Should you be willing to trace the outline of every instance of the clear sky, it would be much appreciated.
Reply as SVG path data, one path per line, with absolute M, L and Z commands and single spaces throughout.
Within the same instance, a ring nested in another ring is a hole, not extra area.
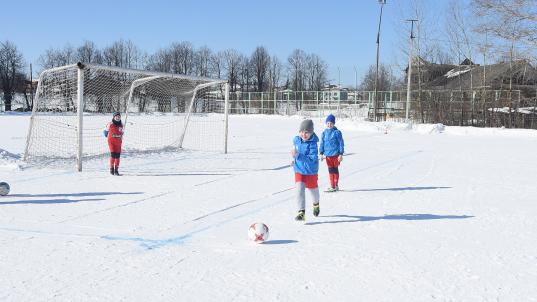
M 9 40 L 17 45 L 28 63 L 33 63 L 37 70 L 37 58 L 48 48 L 63 48 L 67 43 L 76 47 L 82 44 L 84 40 L 92 40 L 101 49 L 121 38 L 131 40 L 142 50 L 150 53 L 179 41 L 190 41 L 196 48 L 205 45 L 215 51 L 233 48 L 248 56 L 259 45 L 265 46 L 271 54 L 279 57 L 285 63 L 289 54 L 296 48 L 320 55 L 329 65 L 329 79 L 334 83 L 338 83 L 339 71 L 342 85 L 355 85 L 354 65 L 357 69 L 359 82 L 369 65 L 375 63 L 376 47 L 376 37 L 380 8 L 378 0 L 281 0 L 259 1 L 251 0 L 221 1 L 199 0 L 169 1 L 161 0 L 143 1 L 103 0 L 83 1 L 29 1 L 6 1 L 2 4 L 0 41 Z M 400 58 L 401 28 L 406 26 L 403 12 L 410 4 L 410 0 L 387 0 L 383 14 L 381 38 L 381 62 L 394 65 Z M 432 0 L 427 9 L 439 11 L 445 6 L 447 0 Z

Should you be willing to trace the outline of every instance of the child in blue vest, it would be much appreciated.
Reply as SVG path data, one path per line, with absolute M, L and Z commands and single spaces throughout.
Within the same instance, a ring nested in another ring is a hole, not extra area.
M 330 188 L 327 189 L 327 192 L 334 192 L 339 190 L 338 184 L 339 178 L 339 171 L 338 167 L 343 159 L 344 149 L 344 143 L 341 131 L 335 127 L 335 116 L 331 114 L 326 117 L 326 128 L 323 132 L 321 137 L 320 148 L 321 162 L 326 155 L 326 162 L 328 167 L 330 183 Z
M 293 141 L 294 147 L 290 154 L 293 157 L 292 164 L 294 168 L 296 189 L 296 198 L 298 213 L 294 220 L 301 221 L 305 221 L 305 191 L 306 187 L 310 191 L 313 201 L 313 212 L 314 216 L 318 216 L 320 212 L 319 203 L 320 198 L 318 186 L 318 144 L 319 140 L 314 131 L 313 121 L 308 119 L 301 122 L 299 129 L 299 135 L 294 137 Z

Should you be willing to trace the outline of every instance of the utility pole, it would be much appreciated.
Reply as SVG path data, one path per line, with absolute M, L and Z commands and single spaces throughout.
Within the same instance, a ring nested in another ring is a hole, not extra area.
M 352 66 L 354 67 L 355 77 L 355 103 L 356 103 L 358 92 L 358 77 L 357 68 L 356 66 Z
M 33 86 L 33 74 L 32 65 L 30 62 L 30 94 L 31 104 L 31 108 L 28 108 L 29 110 L 33 110 L 34 103 Z
M 379 64 L 379 60 L 380 38 L 380 33 L 382 17 L 383 7 L 386 3 L 386 0 L 378 0 L 379 4 L 381 5 L 379 19 L 377 35 L 376 44 L 377 44 L 376 55 L 376 67 L 375 82 L 374 87 L 375 85 L 374 100 L 374 121 L 379 121 L 377 120 L 378 104 L 378 96 L 377 98 L 378 90 L 378 82 Z
M 338 70 L 338 83 L 339 89 L 341 87 L 340 74 L 341 74 L 339 65 L 337 68 Z
M 339 65 L 338 68 L 338 90 L 337 95 L 338 93 L 337 102 L 337 113 L 338 115 L 340 111 L 341 95 L 342 88 L 341 87 L 340 75 L 341 73 Z
M 416 19 L 407 19 L 406 21 L 411 23 L 410 37 L 409 46 L 408 65 L 407 84 L 407 94 L 406 107 L 406 111 L 405 118 L 407 123 L 409 120 L 409 110 L 410 106 L 411 90 L 411 78 L 412 62 L 412 58 L 413 38 L 414 40 L 413 32 L 413 28 L 414 22 L 415 22 L 419 21 Z

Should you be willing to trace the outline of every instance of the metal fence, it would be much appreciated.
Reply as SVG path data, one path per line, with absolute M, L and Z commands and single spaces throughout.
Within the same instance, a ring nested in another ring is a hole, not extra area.
M 442 123 L 447 125 L 487 127 L 526 128 L 537 129 L 537 98 L 522 98 L 520 90 L 484 90 L 433 90 L 413 91 L 409 103 L 409 119 L 416 123 Z M 322 117 L 329 113 L 334 113 L 342 117 L 357 119 L 405 121 L 407 104 L 406 91 L 379 91 L 376 103 L 374 91 L 343 92 L 335 91 L 277 91 L 270 93 L 242 92 L 231 92 L 230 97 L 230 109 L 232 114 L 262 114 L 299 115 L 311 117 Z
M 18 93 L 14 95 L 11 103 L 12 111 L 27 111 L 27 107 L 25 98 L 23 94 Z M 3 94 L 0 90 L 0 112 L 4 112 L 5 110 L 5 105 L 3 95 Z
M 379 91 L 376 103 L 374 91 L 285 91 L 269 92 L 230 92 L 230 114 L 261 114 L 298 115 L 321 118 L 332 112 L 340 117 L 357 119 L 405 121 L 407 103 L 406 98 L 406 91 Z M 409 119 L 416 123 L 442 123 L 446 125 L 489 127 L 524 128 L 537 129 L 537 97 L 523 98 L 520 90 L 481 90 L 434 90 L 412 91 L 409 105 Z M 14 98 L 13 110 L 25 108 L 24 98 L 20 95 Z M 2 99 L 0 98 L 0 111 L 4 110 Z
M 290 115 L 301 115 L 308 116 L 323 115 L 330 112 L 336 112 L 347 117 L 367 117 L 368 105 L 369 101 L 362 96 L 358 97 L 353 94 L 349 97 L 348 93 L 342 93 L 334 91 L 278 91 L 269 93 L 247 92 L 232 92 L 229 97 L 230 101 L 230 114 L 267 114 Z M 370 96 L 366 92 L 365 95 L 372 101 L 373 94 L 369 92 Z

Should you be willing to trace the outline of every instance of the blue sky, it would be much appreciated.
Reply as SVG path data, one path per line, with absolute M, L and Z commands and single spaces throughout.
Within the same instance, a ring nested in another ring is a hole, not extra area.
M 131 40 L 144 51 L 151 53 L 176 41 L 190 41 L 196 47 L 205 45 L 215 51 L 233 48 L 248 56 L 258 45 L 265 46 L 271 54 L 279 57 L 282 62 L 286 62 L 288 55 L 296 48 L 320 55 L 329 65 L 329 77 L 334 83 L 338 83 L 338 66 L 341 71 L 341 84 L 354 85 L 355 79 L 354 66 L 357 66 L 359 82 L 369 65 L 375 63 L 376 46 L 375 42 L 380 6 L 377 0 L 346 0 L 320 1 L 286 0 L 256 1 L 252 0 L 220 1 L 164 1 L 160 0 L 146 1 L 60 1 L 27 1 L 21 2 L 9 1 L 3 4 L 2 25 L 0 32 L 0 41 L 11 40 L 22 52 L 27 62 L 36 65 L 38 57 L 49 47 L 62 48 L 68 43 L 77 47 L 85 40 L 94 41 L 101 49 L 121 38 Z M 398 27 L 405 27 L 403 10 L 410 5 L 410 0 L 388 0 L 384 7 L 381 40 L 381 63 L 394 64 L 400 55 L 401 31 Z M 440 12 L 448 0 L 438 0 L 426 5 L 431 13 Z

